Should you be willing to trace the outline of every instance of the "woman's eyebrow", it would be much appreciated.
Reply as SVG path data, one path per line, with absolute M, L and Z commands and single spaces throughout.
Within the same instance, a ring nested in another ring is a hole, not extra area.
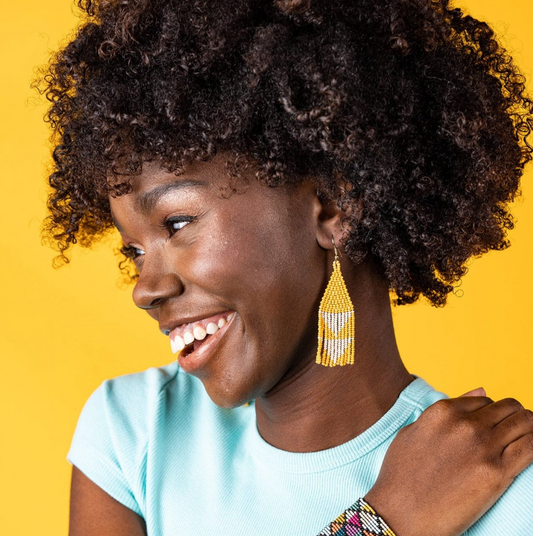
M 208 186 L 206 182 L 190 179 L 182 179 L 173 182 L 158 186 L 140 195 L 137 201 L 137 204 L 141 212 L 146 214 L 152 211 L 161 199 L 170 192 L 181 189 L 205 187 Z

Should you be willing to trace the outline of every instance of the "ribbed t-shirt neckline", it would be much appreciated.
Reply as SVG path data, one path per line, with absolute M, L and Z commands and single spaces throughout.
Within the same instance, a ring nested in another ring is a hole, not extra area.
M 434 389 L 421 378 L 416 378 L 402 391 L 393 406 L 375 423 L 365 431 L 353 439 L 336 447 L 320 451 L 308 453 L 297 453 L 281 450 L 267 443 L 260 434 L 255 423 L 250 428 L 250 445 L 252 454 L 258 463 L 268 465 L 270 469 L 291 473 L 316 473 L 333 469 L 352 462 L 372 451 L 400 429 L 416 409 L 423 411 L 425 407 L 419 402 Z

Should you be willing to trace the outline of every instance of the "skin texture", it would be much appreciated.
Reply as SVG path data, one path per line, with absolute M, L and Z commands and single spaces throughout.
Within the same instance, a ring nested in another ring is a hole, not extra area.
M 135 513 L 111 497 L 88 478 L 74 466 L 72 472 L 71 492 L 69 536 L 146 536 L 146 528 L 144 520 Z
M 210 361 L 195 372 L 214 401 L 229 408 L 255 397 L 258 428 L 265 440 L 279 448 L 295 452 L 309 452 L 330 448 L 353 438 L 373 424 L 390 408 L 400 393 L 413 379 L 403 366 L 395 343 L 387 286 L 371 260 L 356 266 L 342 258 L 342 270 L 356 309 L 356 365 L 330 369 L 314 364 L 316 349 L 316 310 L 331 270 L 332 253 L 331 234 L 340 245 L 342 236 L 338 208 L 320 201 L 311 182 L 294 189 L 269 189 L 263 183 L 243 180 L 238 193 L 228 198 L 223 195 L 228 181 L 223 157 L 192 166 L 179 178 L 150 164 L 142 175 L 133 178 L 133 193 L 110 200 L 114 218 L 126 246 L 134 250 L 140 275 L 133 294 L 134 302 L 157 320 L 164 334 L 184 321 L 232 310 L 236 315 Z M 388 451 L 378 480 L 366 497 L 399 536 L 458 536 L 487 510 L 507 488 L 517 474 L 533 461 L 533 415 L 512 399 L 493 403 L 480 389 L 465 397 L 434 403 L 414 424 L 402 429 Z M 72 484 L 70 536 L 140 536 L 146 533 L 141 518 L 107 495 L 74 467 Z M 178 216 L 187 223 L 173 234 Z M 328 404 L 324 404 L 323 392 L 328 392 Z M 166 194 L 154 199 L 153 192 Z M 146 203 L 148 196 L 157 203 Z

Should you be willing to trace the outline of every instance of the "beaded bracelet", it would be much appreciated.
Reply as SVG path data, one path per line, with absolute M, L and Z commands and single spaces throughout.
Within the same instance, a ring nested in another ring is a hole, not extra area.
M 325 528 L 316 536 L 396 536 L 386 523 L 364 499 L 360 498 L 357 502 L 346 510 Z

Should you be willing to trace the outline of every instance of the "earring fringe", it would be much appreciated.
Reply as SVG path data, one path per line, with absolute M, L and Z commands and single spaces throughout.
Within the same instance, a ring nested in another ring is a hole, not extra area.
M 348 293 L 344 279 L 341 272 L 339 259 L 335 250 L 336 255 L 333 264 L 333 271 L 320 304 L 318 322 L 319 326 L 318 337 L 318 347 L 316 359 L 316 363 L 329 367 L 353 364 L 355 355 L 355 314 L 353 304 Z

